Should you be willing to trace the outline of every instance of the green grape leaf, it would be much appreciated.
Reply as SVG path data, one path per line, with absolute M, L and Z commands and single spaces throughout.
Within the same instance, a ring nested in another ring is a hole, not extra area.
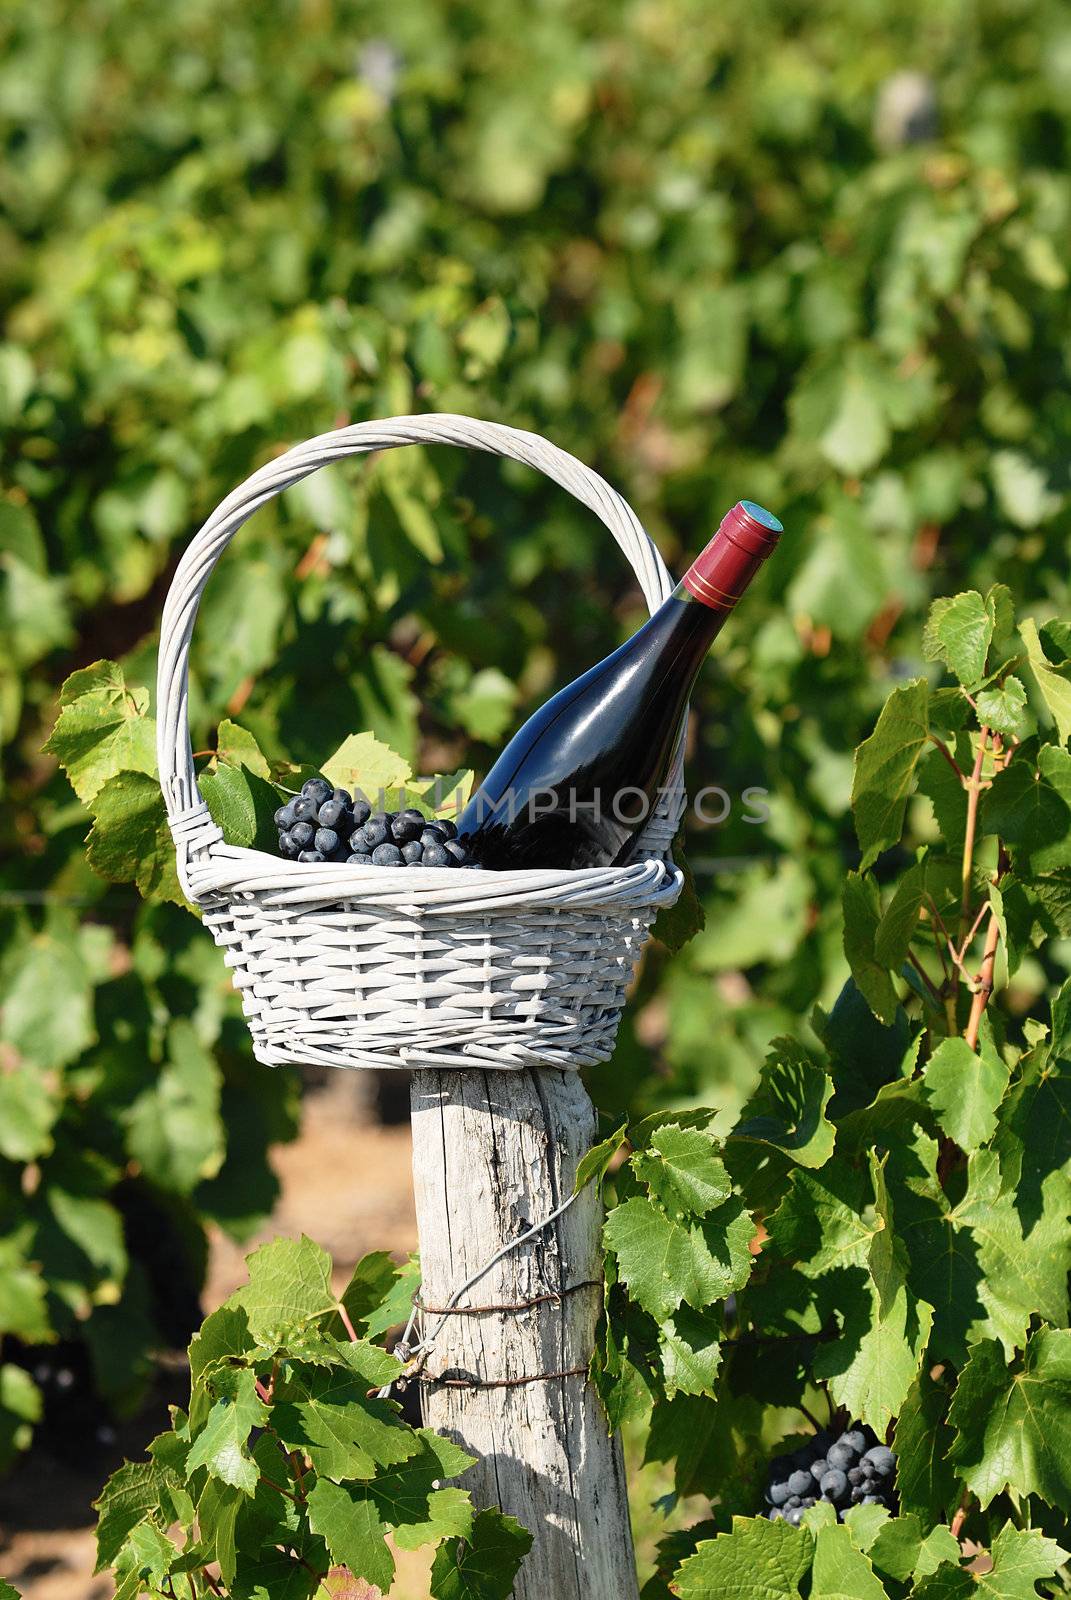
M 276 789 L 253 771 L 222 764 L 215 771 L 202 774 L 197 783 L 214 821 L 221 829 L 227 843 L 244 848 L 270 849 L 277 842 L 273 819 L 281 800 Z
M 1042 1327 L 1031 1336 L 1022 1355 L 1011 1367 L 996 1341 L 984 1341 L 974 1346 L 961 1373 L 948 1418 L 956 1436 L 950 1453 L 952 1462 L 984 1508 L 1008 1487 L 1020 1496 L 1033 1494 L 1066 1512 L 1071 1509 L 1071 1330 Z
M 1056 666 L 1051 663 L 1046 654 L 1036 624 L 1032 619 L 1026 618 L 1021 622 L 1019 631 L 1026 647 L 1028 660 L 1043 699 L 1056 724 L 1060 744 L 1066 744 L 1071 735 L 1071 681 L 1063 664 Z
M 966 833 L 968 797 L 962 780 L 950 766 L 942 753 L 935 748 L 921 760 L 918 770 L 918 788 L 928 800 L 945 848 L 950 851 L 961 851 Z M 968 736 L 962 734 L 953 753 L 961 770 L 969 770 L 973 763 Z
M 1000 1163 L 1002 1193 L 1011 1197 L 1025 1239 L 1032 1239 L 1035 1227 L 1046 1218 L 1071 1210 L 1071 1063 L 1060 1051 L 1071 1052 L 1065 1042 L 1046 1049 L 1039 1047 L 1022 1059 L 1017 1077 L 1001 1107 L 999 1127 L 993 1145 Z
M 17 1590 L 9 1583 L 4 1579 L 0 1578 L 0 1600 L 22 1600 L 21 1592 Z
M 236 1530 L 239 1512 L 245 1502 L 243 1492 L 213 1477 L 208 1477 L 197 1503 L 196 1513 L 200 1540 L 209 1559 L 218 1562 L 223 1580 L 228 1587 L 233 1585 L 237 1569 L 238 1558 Z
M 795 1263 L 795 1270 L 810 1279 L 841 1268 L 867 1266 L 877 1227 L 865 1217 L 868 1198 L 864 1175 L 844 1161 L 833 1161 L 818 1174 L 797 1169 L 777 1210 L 767 1222 L 770 1237 L 781 1256 Z
M 0 1039 L 22 1058 L 40 1069 L 66 1067 L 96 1041 L 92 979 L 78 942 L 74 922 L 65 915 L 50 919 L 43 930 L 30 936 L 26 929 L 7 951 L 0 972 L 4 994 L 3 1012 L 0 1016 Z M 39 1142 L 46 1137 L 52 1118 L 42 1101 L 44 1091 L 53 1100 L 46 1081 L 39 1076 L 36 1085 L 28 1082 L 11 1090 L 12 1111 L 19 1102 L 24 1106 L 20 1118 L 28 1121 L 19 1139 Z M 58 994 L 63 996 L 63 1005 L 55 1004 Z
M 46 1283 L 41 1272 L 31 1265 L 18 1237 L 0 1238 L 0 1334 L 11 1333 L 27 1344 L 50 1342 L 53 1336 L 47 1309 Z
M 137 772 L 153 777 L 156 773 L 155 720 L 148 715 L 149 695 L 145 688 L 128 688 L 121 666 L 104 659 L 67 677 L 59 696 L 60 712 L 51 735 L 44 748 L 58 760 L 80 800 L 89 804 L 107 780 L 124 771 Z
M 858 1548 L 849 1527 L 836 1521 L 834 1512 L 834 1520 L 816 1531 L 811 1580 L 810 1600 L 888 1600 L 885 1589 L 876 1576 L 870 1561 Z
M 342 787 L 354 794 L 361 792 L 371 803 L 381 790 L 405 786 L 412 776 L 408 762 L 368 732 L 349 735 L 338 749 L 323 766 L 323 775 L 336 787 Z
M 1006 737 L 1021 740 L 1029 736 L 1034 730 L 1034 720 L 1029 710 L 1025 686 L 1017 677 L 1009 675 L 1000 684 L 979 691 L 975 698 L 976 710 L 979 722 Z M 1071 683 L 1068 688 L 1071 695 Z
M 245 729 L 227 718 L 220 722 L 217 732 L 216 753 L 218 762 L 232 768 L 243 768 L 266 781 L 271 777 L 270 765 L 262 753 L 255 737 Z
M 883 1435 L 892 1417 L 899 1411 L 918 1373 L 931 1330 L 933 1311 L 929 1304 L 916 1298 L 904 1285 L 894 1292 L 883 1310 L 874 1283 L 847 1273 L 836 1274 L 835 1307 L 843 1319 L 841 1336 L 822 1345 L 814 1354 L 814 1376 L 828 1380 L 830 1392 L 839 1405 Z
M 615 1207 L 609 1214 L 604 1231 L 606 1245 L 616 1256 L 619 1277 L 639 1305 L 660 1322 L 673 1314 L 682 1301 L 699 1310 L 743 1286 L 750 1272 L 751 1259 L 748 1247 L 754 1229 L 750 1216 L 735 1199 L 711 1212 L 702 1223 L 669 1219 L 661 1209 L 642 1198 L 632 1198 Z
M 479 1511 L 474 1519 L 471 1534 L 465 1538 L 447 1540 L 437 1549 L 432 1568 L 430 1593 L 434 1600 L 506 1600 L 513 1590 L 516 1577 L 532 1544 L 532 1535 L 514 1518 L 494 1509 Z
M 732 1517 L 732 1530 L 700 1544 L 696 1552 L 679 1567 L 674 1579 L 674 1590 L 684 1600 L 800 1600 L 801 1582 L 810 1569 L 815 1546 L 814 1538 L 807 1529 L 794 1529 L 782 1520 L 771 1523 L 762 1518 Z
M 911 939 L 916 927 L 920 910 L 926 899 L 926 863 L 924 859 L 911 866 L 899 880 L 889 904 L 880 914 L 872 943 L 873 957 L 879 968 L 897 973 L 906 958 Z
M 757 1088 L 744 1107 L 731 1137 L 773 1145 L 802 1167 L 822 1167 L 833 1154 L 835 1132 L 824 1111 L 835 1089 L 830 1076 L 793 1040 L 783 1037 L 773 1040 L 765 1060 Z
M 618 1129 L 587 1151 L 577 1166 L 573 1192 L 576 1194 L 590 1182 L 600 1184 L 617 1153 L 627 1141 L 627 1124 L 622 1124 Z
M 96 873 L 112 882 L 134 882 L 145 899 L 166 900 L 185 905 L 176 872 L 175 852 L 157 779 L 135 772 L 123 771 L 108 779 L 95 795 L 92 804 L 93 824 L 86 841 L 87 858 Z
M 942 1039 L 927 1063 L 923 1075 L 927 1100 L 944 1132 L 965 1151 L 972 1152 L 990 1141 L 997 1127 L 997 1112 L 1008 1084 L 1010 1073 L 995 1047 L 990 1034 L 981 1042 L 979 1052 L 973 1051 L 965 1039 L 955 1036 Z
M 248 1495 L 253 1495 L 259 1476 L 258 1469 L 247 1448 L 250 1431 L 266 1424 L 270 1411 L 256 1392 L 256 1375 L 250 1368 L 216 1368 L 208 1381 L 210 1393 L 217 1396 L 203 1428 L 194 1439 L 187 1460 L 187 1472 L 191 1473 L 199 1466 L 204 1466 L 210 1475 Z
M 172 1023 L 168 1036 L 168 1054 L 166 1063 L 148 1088 L 137 1097 L 126 1114 L 127 1149 L 148 1176 L 166 1190 L 189 1196 L 200 1180 L 214 1176 L 224 1162 L 225 1133 L 220 1114 L 221 1075 L 213 1054 L 203 1047 L 191 1022 L 181 1018 Z
M 406 1300 L 408 1277 L 404 1268 L 399 1268 L 387 1251 L 376 1251 L 365 1255 L 357 1263 L 340 1300 L 357 1332 L 369 1333 L 368 1324 L 386 1304 L 390 1302 L 390 1312 L 386 1327 L 405 1321 L 409 1310 Z M 347 1336 L 340 1321 L 334 1330 L 339 1338 Z
M 934 1527 L 928 1534 L 924 1533 L 923 1522 L 917 1514 L 910 1512 L 883 1521 L 868 1549 L 872 1565 L 880 1575 L 904 1583 L 933 1572 L 944 1562 L 960 1563 L 960 1545 L 947 1526 Z
M 1038 753 L 1036 765 L 1018 754 L 1006 769 L 996 774 L 982 800 L 981 818 L 984 831 L 999 835 L 1011 848 L 1013 860 L 1020 875 L 1031 876 L 1071 865 L 1071 753 L 1054 745 L 1043 745 Z
M 998 1534 L 991 1547 L 992 1570 L 982 1572 L 943 1565 L 922 1580 L 912 1592 L 912 1600 L 1037 1600 L 1037 1581 L 1052 1578 L 1069 1555 L 1055 1541 L 1046 1537 L 1037 1529 L 1018 1530 L 1008 1522 Z
M 325 1251 L 303 1234 L 299 1240 L 279 1238 L 261 1247 L 246 1258 L 249 1276 L 248 1282 L 232 1294 L 224 1309 L 240 1310 L 245 1313 L 249 1330 L 258 1343 L 270 1347 L 285 1345 L 296 1331 L 318 1321 L 334 1310 L 338 1303 L 331 1286 L 332 1259 Z
M 928 739 L 928 686 L 922 678 L 895 689 L 885 703 L 873 733 L 858 747 L 855 754 L 851 803 L 858 840 L 863 852 L 860 871 L 868 869 L 882 852 L 900 841 L 908 798 L 912 791 L 916 769 Z
M 867 874 L 849 872 L 843 885 L 844 950 L 856 984 L 864 996 L 878 1020 L 887 1026 L 894 1020 L 898 1005 L 898 999 L 889 968 L 876 957 L 876 940 L 881 919 L 881 907 L 877 886 Z
M 652 934 L 673 954 L 678 954 L 706 925 L 706 912 L 698 894 L 694 874 L 684 852 L 683 833 L 679 833 L 671 846 L 673 859 L 683 876 L 683 885 L 677 900 L 659 911 L 652 928 Z
M 377 1466 L 394 1466 L 419 1452 L 422 1443 L 416 1434 L 401 1424 L 393 1404 L 369 1396 L 369 1387 L 383 1384 L 398 1373 L 397 1362 L 388 1353 L 370 1345 L 349 1346 L 347 1357 L 358 1361 L 360 1370 L 325 1369 L 298 1362 L 290 1366 L 272 1409 L 272 1426 L 288 1449 L 302 1449 L 309 1457 L 319 1477 L 335 1480 L 372 1477 Z
M 94 1573 L 113 1566 L 132 1529 L 160 1505 L 160 1473 L 155 1464 L 126 1462 L 108 1480 L 93 1506 L 98 1512 L 96 1535 L 97 1558 Z
M 714 1385 L 722 1360 L 716 1320 L 710 1315 L 682 1306 L 660 1328 L 660 1350 L 666 1395 L 670 1398 L 678 1392 L 695 1395 L 715 1395 Z
M 61 1101 L 54 1085 L 37 1068 L 26 1064 L 0 1073 L 0 1154 L 12 1162 L 27 1163 L 49 1154 L 53 1147 L 52 1130 L 61 1109 Z M 63 1010 L 54 1006 L 55 1011 Z
M 33 1425 L 41 1420 L 44 1408 L 41 1392 L 29 1373 L 23 1367 L 7 1361 L 0 1366 L 0 1471 L 7 1471 L 17 1454 L 29 1448 L 33 1435 Z
M 946 1458 L 954 1437 L 946 1421 L 949 1399 L 948 1388 L 924 1370 L 915 1381 L 900 1409 L 893 1445 L 897 1458 L 897 1488 L 902 1511 L 917 1514 L 926 1526 L 951 1516 L 959 1495 L 958 1482 L 955 1471 Z
M 394 1559 L 385 1538 L 386 1530 L 372 1499 L 326 1478 L 318 1478 L 308 1494 L 308 1513 L 310 1527 L 323 1538 L 335 1563 L 346 1566 L 355 1577 L 365 1579 L 384 1592 L 392 1586 L 395 1570 Z
M 952 597 L 938 598 L 932 603 L 923 633 L 923 651 L 927 659 L 941 661 L 951 670 L 965 688 L 972 689 L 984 678 L 987 654 L 993 633 L 993 617 L 981 594 L 975 591 L 967 591 Z
M 724 1165 L 718 1156 L 719 1144 L 710 1135 L 696 1128 L 685 1128 L 675 1123 L 667 1123 L 658 1127 L 651 1135 L 645 1147 L 630 1158 L 633 1170 L 671 1217 L 703 1216 L 728 1199 L 732 1192 L 732 1184 Z

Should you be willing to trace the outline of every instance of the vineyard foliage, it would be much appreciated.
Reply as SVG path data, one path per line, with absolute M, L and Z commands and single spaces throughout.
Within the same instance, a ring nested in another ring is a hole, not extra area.
M 1024 1596 L 1055 1589 L 1067 1503 L 1066 1091 L 1071 933 L 1068 431 L 1071 20 L 1057 0 L 821 0 L 812 6 L 645 0 L 624 7 L 503 0 L 291 0 L 267 9 L 201 0 L 149 13 L 125 0 L 43 0 L 0 17 L 0 298 L 0 832 L 6 863 L 0 918 L 0 1461 L 12 1462 L 43 1419 L 35 1357 L 57 1343 L 113 1409 L 137 1409 L 158 1349 L 184 1345 L 197 1324 L 209 1225 L 250 1238 L 276 1198 L 266 1152 L 298 1126 L 297 1075 L 257 1067 L 219 954 L 178 898 L 159 824 L 150 729 L 157 619 L 171 570 L 192 529 L 245 474 L 296 440 L 347 421 L 412 410 L 457 410 L 537 429 L 599 469 L 627 495 L 676 571 L 740 494 L 768 503 L 790 530 L 700 682 L 689 749 L 689 788 L 724 788 L 726 818 L 685 833 L 705 925 L 681 950 L 679 923 L 648 951 L 614 1060 L 587 1080 L 608 1121 L 607 1312 L 595 1377 L 613 1420 L 643 1433 L 678 1494 L 711 1498 L 711 1527 L 669 1536 L 648 1593 L 728 1596 L 742 1563 L 763 1595 Z M 525 469 L 440 449 L 400 451 L 317 475 L 256 515 L 212 576 L 193 641 L 190 711 L 200 768 L 317 767 L 348 733 L 371 732 L 413 772 L 483 769 L 515 721 L 638 624 L 642 604 L 612 542 L 586 512 Z M 764 1455 L 831 1405 L 896 1440 L 902 1509 L 893 1530 L 757 1523 Z M 933 1528 L 988 1550 L 989 1574 L 959 1571 Z M 748 822 L 747 788 L 768 789 L 769 821 Z M 439 1538 L 473 1537 L 459 1498 Z M 481 1537 L 518 1557 L 520 1537 L 485 1524 Z M 262 1382 L 263 1341 L 235 1355 Z

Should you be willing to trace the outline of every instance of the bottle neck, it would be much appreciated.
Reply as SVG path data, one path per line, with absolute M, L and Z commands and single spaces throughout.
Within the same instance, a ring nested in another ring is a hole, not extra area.
M 782 530 L 776 518 L 749 502 L 739 502 L 723 519 L 714 537 L 688 568 L 674 592 L 674 598 L 695 600 L 713 611 L 728 614 L 735 606 L 763 562 L 776 547 Z

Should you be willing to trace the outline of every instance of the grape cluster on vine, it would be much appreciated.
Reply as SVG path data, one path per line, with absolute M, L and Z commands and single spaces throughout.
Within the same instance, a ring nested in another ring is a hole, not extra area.
M 807 1509 L 822 1500 L 835 1506 L 839 1521 L 854 1504 L 879 1504 L 895 1514 L 896 1498 L 894 1479 L 896 1456 L 869 1427 L 855 1423 L 837 1437 L 829 1430 L 820 1431 L 805 1445 L 790 1454 L 772 1458 L 765 1495 L 769 1508 L 766 1514 L 770 1521 L 784 1520 L 797 1527 Z
M 415 807 L 396 812 L 373 812 L 367 801 L 329 783 L 324 777 L 307 780 L 300 792 L 275 812 L 274 820 L 279 832 L 279 854 L 301 862 L 342 862 L 352 865 L 401 868 L 410 867 L 475 868 L 463 844 L 458 841 L 456 824 L 447 819 L 428 819 Z

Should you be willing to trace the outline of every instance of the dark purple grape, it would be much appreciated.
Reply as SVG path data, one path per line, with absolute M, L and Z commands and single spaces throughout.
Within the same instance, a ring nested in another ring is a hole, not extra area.
M 303 785 L 301 791 L 302 797 L 310 799 L 317 809 L 332 796 L 333 790 L 332 785 L 321 777 L 308 780 Z
M 867 1496 L 867 1491 L 863 1484 L 850 1489 L 850 1500 L 852 1504 L 862 1503 Z
M 373 850 L 378 846 L 389 841 L 390 836 L 389 823 L 385 815 L 381 813 L 369 818 L 363 825 L 361 832 L 369 848 Z
M 435 825 L 443 831 L 446 839 L 451 840 L 457 838 L 457 826 L 455 822 L 446 818 L 435 819 Z
M 827 1452 L 827 1462 L 830 1468 L 836 1468 L 845 1472 L 850 1466 L 855 1464 L 855 1452 L 841 1441 L 837 1441 Z
M 367 866 L 372 866 L 371 856 L 366 853 L 355 853 L 350 854 L 347 858 L 347 864 Z
M 876 1504 L 880 1505 L 884 1503 L 883 1496 L 868 1493 L 863 1496 L 861 1503 L 866 1504 Z
M 770 1504 L 777 1506 L 783 1505 L 788 1498 L 790 1492 L 787 1482 L 778 1481 L 770 1484 L 767 1488 L 766 1497 Z
M 467 853 L 462 845 L 453 839 L 447 839 L 442 848 L 460 864 L 464 864 L 467 859 Z
M 894 1454 L 887 1446 L 879 1444 L 868 1450 L 863 1458 L 864 1471 L 867 1461 L 871 1464 L 873 1473 L 882 1479 L 891 1476 L 895 1469 L 896 1459 Z
M 321 827 L 336 829 L 344 813 L 345 808 L 342 802 L 332 797 L 323 803 L 318 810 L 317 819 Z
M 423 846 L 422 855 L 422 865 L 429 867 L 450 867 L 455 865 L 454 860 L 439 843 Z
M 423 818 L 416 822 L 409 813 L 402 813 L 394 817 L 390 829 L 392 840 L 400 845 L 419 840 L 423 827 Z
M 422 864 L 423 848 L 418 839 L 409 841 L 403 845 L 401 850 L 402 856 L 407 865 L 415 865 Z
M 371 814 L 371 808 L 368 802 L 358 796 L 352 803 L 351 809 L 355 827 L 360 827 L 368 820 Z
M 301 851 L 297 859 L 304 863 L 318 863 L 324 860 L 322 853 L 314 849 Z
M 849 1487 L 847 1477 L 843 1470 L 832 1468 L 822 1476 L 819 1487 L 824 1498 L 831 1500 L 838 1500 L 845 1496 Z
M 291 800 L 275 811 L 274 818 L 276 826 L 282 831 L 287 831 L 295 820 L 295 801 Z
M 344 809 L 351 810 L 353 803 L 353 798 L 349 791 L 343 788 L 335 788 L 331 797 L 340 803 Z
M 289 832 L 283 832 L 279 833 L 279 851 L 285 858 L 295 859 L 299 853 L 300 847 Z
M 312 847 L 315 834 L 315 828 L 311 822 L 302 820 L 294 823 L 290 831 L 290 837 L 297 845 L 300 850 L 305 850 Z
M 827 1464 L 824 1458 L 820 1458 L 811 1463 L 810 1470 L 812 1478 L 816 1481 L 820 1481 L 828 1470 Z
M 854 1451 L 856 1455 L 862 1456 L 867 1448 L 868 1442 L 863 1432 L 858 1429 L 852 1429 L 841 1436 L 840 1442 Z
M 371 858 L 372 864 L 378 867 L 384 867 L 401 866 L 405 864 L 401 852 L 394 843 L 381 843 L 373 850 Z
M 445 842 L 446 836 L 436 823 L 427 823 L 423 828 L 420 836 L 420 842 L 427 847 L 440 845 Z
M 852 1487 L 857 1486 L 865 1480 L 866 1474 L 860 1466 L 854 1466 L 848 1469 L 846 1476 L 849 1483 Z
M 803 1496 L 800 1502 L 801 1507 L 804 1509 L 808 1509 L 817 1503 L 817 1497 L 813 1495 Z
M 312 798 L 302 795 L 293 804 L 293 814 L 296 820 L 316 823 L 318 807 Z
M 338 833 L 329 827 L 322 826 L 316 830 L 314 841 L 315 848 L 326 858 L 334 854 L 338 849 L 340 842 Z
M 809 1472 L 801 1469 L 795 1469 L 788 1479 L 788 1486 L 791 1496 L 803 1496 L 810 1491 L 813 1481 Z
M 784 1520 L 794 1527 L 798 1527 L 802 1520 L 804 1512 L 802 1506 L 797 1506 L 788 1510 L 784 1515 Z
M 783 1520 L 785 1513 L 780 1507 L 774 1505 L 767 1513 L 767 1520 L 773 1521 Z

